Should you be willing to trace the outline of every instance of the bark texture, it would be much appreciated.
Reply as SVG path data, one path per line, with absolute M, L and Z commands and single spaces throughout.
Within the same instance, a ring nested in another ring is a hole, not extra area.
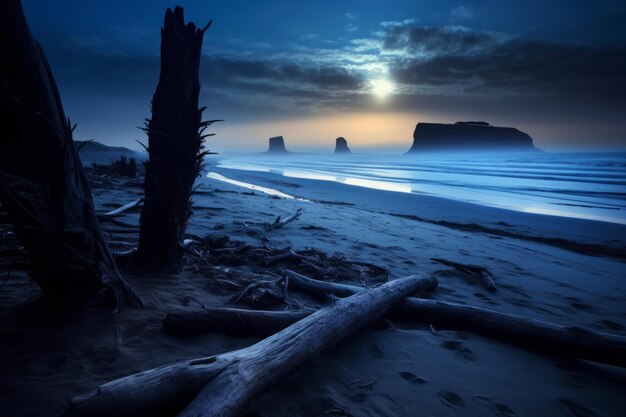
M 188 405 L 180 416 L 239 416 L 256 399 L 276 383 L 293 372 L 305 362 L 361 328 L 377 320 L 395 304 L 421 287 L 428 278 L 417 276 L 411 276 L 383 284 L 379 287 L 363 291 L 353 296 L 339 300 L 331 307 L 318 311 L 264 340 L 247 348 L 210 357 L 184 361 L 132 375 L 104 384 L 84 395 L 73 398 L 64 416 L 115 417 L 166 415 Z M 196 399 L 189 403 L 197 393 Z
M 0 147 L 0 200 L 20 240 L 28 252 L 31 268 L 30 272 L 34 280 L 50 298 L 74 301 L 92 296 L 107 288 L 117 301 L 127 300 L 140 304 L 138 297 L 130 290 L 121 277 L 103 235 L 95 213 L 90 188 L 73 142 L 70 121 L 66 118 L 57 87 L 43 50 L 31 34 L 19 0 L 6 0 L 3 4 L 0 16 L 0 121 L 3 131 Z
M 148 149 L 149 158 L 146 163 L 145 186 L 145 202 L 141 215 L 141 230 L 137 256 L 138 263 L 145 267 L 173 270 L 179 269 L 183 253 L 182 243 L 191 208 L 191 197 L 195 180 L 201 170 L 203 158 L 207 153 L 203 150 L 204 129 L 214 121 L 201 122 L 203 109 L 198 108 L 200 87 L 199 78 L 199 69 L 203 36 L 210 24 L 199 30 L 194 23 L 185 24 L 182 7 L 177 7 L 173 10 L 167 9 L 161 35 L 161 64 L 160 77 L 152 102 L 152 116 L 144 129 L 148 135 Z
M 565 357 L 578 358 L 622 367 L 626 367 L 626 337 L 597 332 L 577 326 L 564 326 L 487 309 L 448 302 L 410 297 L 400 303 L 390 311 L 388 317 L 400 321 L 429 324 L 442 329 L 467 331 L 539 352 Z M 289 278 L 290 289 L 325 299 L 330 294 L 342 297 L 361 291 L 360 287 L 325 282 L 312 279 L 292 271 L 284 271 Z

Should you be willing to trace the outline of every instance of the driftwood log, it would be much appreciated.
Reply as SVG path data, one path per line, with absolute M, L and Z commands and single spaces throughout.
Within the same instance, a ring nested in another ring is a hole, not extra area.
M 181 310 L 168 313 L 163 323 L 164 331 L 170 334 L 180 337 L 186 337 L 209 332 L 218 332 L 235 336 L 269 336 L 315 312 L 313 309 L 272 311 L 268 310 L 256 310 L 233 308 L 208 308 L 204 309 Z M 343 297 L 352 295 L 362 290 L 361 288 L 339 283 L 325 283 L 317 287 L 316 293 L 323 292 Z M 416 291 L 433 291 L 437 286 L 437 279 L 433 276 L 422 278 Z M 316 286 L 317 281 L 310 279 L 307 285 Z
M 152 102 L 152 118 L 148 120 L 144 129 L 148 136 L 148 159 L 145 170 L 145 200 L 140 219 L 141 231 L 136 259 L 139 265 L 151 268 L 174 270 L 180 269 L 184 248 L 179 244 L 183 241 L 188 219 L 191 213 L 191 197 L 195 180 L 200 172 L 204 156 L 209 153 L 202 148 L 206 135 L 202 134 L 205 128 L 216 120 L 201 122 L 203 108 L 198 108 L 200 87 L 199 78 L 199 69 L 203 37 L 210 24 L 199 30 L 193 23 L 184 24 L 183 8 L 177 7 L 173 10 L 167 9 L 161 34 L 161 60 L 160 77 Z
M 144 202 L 144 198 L 141 198 L 129 203 L 128 203 L 108 212 L 100 214 L 102 216 L 114 216 L 122 214 L 128 211 L 138 207 Z
M 596 332 L 576 326 L 564 326 L 491 310 L 448 302 L 416 298 L 408 298 L 400 303 L 387 316 L 399 321 L 416 322 L 433 325 L 443 329 L 467 331 L 543 353 L 583 359 L 622 367 L 626 367 L 626 337 Z M 341 297 L 349 295 L 362 289 L 358 287 L 315 280 L 292 271 L 284 271 L 289 278 L 290 288 L 316 297 L 325 298 L 331 294 Z
M 390 282 L 337 301 L 333 306 L 319 311 L 250 347 L 216 356 L 184 361 L 128 376 L 102 385 L 89 393 L 72 399 L 64 416 L 115 417 L 161 415 L 177 412 L 187 405 L 180 416 L 238 416 L 261 394 L 309 360 L 361 328 L 379 319 L 394 305 L 419 288 L 425 278 L 418 276 L 411 276 Z
M 302 212 L 302 208 L 298 208 L 296 213 L 288 216 L 283 219 L 281 216 L 277 216 L 277 217 L 273 223 L 266 223 L 265 226 L 266 229 L 271 230 L 281 228 L 287 224 L 292 222 L 298 219 Z
M 626 338 L 619 336 L 599 333 L 577 327 L 567 327 L 486 309 L 446 302 L 412 298 L 408 298 L 390 312 L 388 317 L 401 321 L 434 325 L 443 329 L 469 331 L 540 352 L 581 358 L 626 367 Z M 216 309 L 181 311 L 168 314 L 164 323 L 165 332 L 178 336 L 189 336 L 214 331 L 237 336 L 270 334 L 273 330 L 282 328 L 301 319 L 303 314 L 310 314 L 310 311 L 267 311 L 215 308 Z M 287 270 L 286 274 L 290 279 L 290 289 L 302 292 L 326 300 L 329 295 L 347 297 L 363 289 L 356 286 L 315 280 Z M 430 290 L 426 286 L 421 291 Z
M 483 283 L 486 288 L 490 291 L 496 291 L 497 288 L 493 280 L 493 275 L 487 268 L 482 266 L 469 264 L 461 263 L 445 258 L 431 258 L 431 260 L 444 265 L 449 266 L 459 271 L 478 277 Z
M 0 155 L 0 201 L 14 227 L 15 233 L 28 252 L 32 277 L 48 297 L 70 304 L 107 291 L 118 302 L 126 300 L 134 304 L 141 304 L 139 299 L 123 280 L 116 266 L 97 219 L 89 185 L 73 142 L 72 134 L 73 128 L 65 115 L 58 90 L 45 54 L 30 32 L 19 0 L 3 1 L 0 16 L 0 124 L 3 130 Z

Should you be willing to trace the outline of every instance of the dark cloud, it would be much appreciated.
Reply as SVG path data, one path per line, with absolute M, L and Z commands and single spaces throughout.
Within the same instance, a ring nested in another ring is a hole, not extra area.
M 363 81 L 361 77 L 350 73 L 344 69 L 331 67 L 313 68 L 309 68 L 293 64 L 281 67 L 281 73 L 285 79 L 304 82 L 322 88 L 353 90 L 361 88 Z
M 453 87 L 457 94 L 527 94 L 574 96 L 587 100 L 616 102 L 623 100 L 622 92 L 626 90 L 626 48 L 607 48 L 561 44 L 542 41 L 519 39 L 496 42 L 487 34 L 476 33 L 474 37 L 466 33 L 448 36 L 429 29 L 408 32 L 417 34 L 411 38 L 412 47 L 438 51 L 431 56 L 405 55 L 391 63 L 391 75 L 397 82 L 422 87 Z M 472 49 L 473 53 L 467 53 L 467 49 Z
M 296 96 L 300 90 L 303 99 L 311 95 L 308 91 L 320 91 L 334 94 L 361 89 L 364 82 L 362 76 L 338 67 L 307 65 L 275 60 L 249 59 L 215 56 L 203 56 L 201 67 L 201 81 L 204 87 L 211 88 L 230 89 L 234 91 Z M 105 52 L 87 47 L 75 46 L 71 48 L 63 47 L 48 47 L 48 54 L 60 84 L 67 89 L 76 90 L 87 89 L 94 91 L 131 95 L 136 92 L 152 93 L 158 80 L 159 60 L 158 55 L 130 55 L 113 52 Z
M 221 81 L 226 80 L 251 79 L 276 79 L 280 74 L 276 66 L 267 61 L 231 59 L 213 56 L 208 57 L 204 56 L 201 66 L 202 76 Z
M 78 91 L 132 95 L 139 92 L 154 90 L 158 80 L 159 68 L 159 57 L 155 55 L 138 54 L 128 55 L 117 53 L 102 53 L 89 48 L 78 47 L 68 48 L 64 46 L 50 46 L 45 49 L 57 81 L 60 85 L 62 92 L 67 90 Z
M 305 87 L 324 90 L 328 92 L 359 89 L 363 83 L 361 76 L 349 72 L 341 68 L 329 67 L 317 67 L 267 60 L 241 60 L 210 56 L 204 58 L 202 65 L 202 77 L 211 80 L 219 80 L 220 84 L 227 83 L 231 86 L 246 89 L 251 86 L 258 91 L 259 85 L 265 83 L 268 87 L 268 92 L 273 90 L 277 92 L 284 87 L 290 88 L 295 87 L 305 90 Z
M 382 49 L 388 51 L 401 50 L 410 55 L 426 54 L 427 56 L 444 54 L 467 55 L 478 52 L 486 47 L 497 44 L 505 39 L 505 35 L 493 32 L 475 32 L 462 27 L 454 26 L 432 27 L 417 27 L 405 25 L 396 25 L 388 28 L 383 37 Z
M 233 121 L 268 120 L 274 117 L 298 117 L 315 113 L 377 111 L 448 115 L 449 119 L 482 118 L 492 121 L 520 121 L 526 123 L 553 123 L 564 120 L 585 120 L 612 127 L 626 108 L 622 92 L 626 90 L 626 47 L 615 45 L 610 46 L 576 45 L 518 38 L 495 32 L 475 31 L 459 26 L 417 27 L 412 20 L 382 23 L 379 32 L 369 38 L 356 40 L 347 46 L 328 49 L 298 49 L 278 54 L 253 54 L 224 51 L 203 56 L 201 65 L 202 105 L 208 105 L 212 115 Z M 44 45 L 64 97 L 70 97 L 68 110 L 91 127 L 104 123 L 103 114 L 113 114 L 131 128 L 139 123 L 148 111 L 151 97 L 158 81 L 159 59 L 158 52 L 146 50 L 133 53 L 116 50 L 109 41 L 91 40 L 58 45 Z M 393 94 L 381 101 L 369 92 L 369 80 L 387 77 L 397 84 Z M 97 97 L 115 97 L 117 101 L 96 100 Z M 354 44 L 367 45 L 366 49 L 353 48 Z M 90 103 L 90 115 L 86 111 L 85 101 Z M 124 107 L 127 111 L 114 112 Z

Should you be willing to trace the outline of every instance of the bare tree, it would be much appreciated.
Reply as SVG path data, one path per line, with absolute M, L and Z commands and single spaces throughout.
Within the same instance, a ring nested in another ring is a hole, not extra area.
M 152 100 L 152 118 L 146 122 L 145 130 L 148 135 L 148 148 L 149 158 L 146 164 L 145 189 L 145 203 L 141 214 L 140 237 L 137 255 L 137 262 L 144 267 L 176 270 L 180 268 L 183 253 L 182 242 L 190 212 L 191 197 L 195 180 L 201 170 L 203 158 L 208 152 L 203 149 L 204 138 L 212 135 L 203 135 L 204 129 L 216 120 L 202 122 L 201 118 L 204 108 L 198 108 L 200 87 L 199 78 L 199 68 L 203 36 L 211 22 L 200 30 L 192 23 L 184 24 L 183 8 L 177 7 L 173 10 L 167 9 L 161 35 L 161 66 L 159 82 Z
M 115 300 L 141 304 L 139 299 L 121 277 L 97 220 L 89 186 L 72 139 L 73 129 L 65 115 L 58 90 L 43 50 L 31 34 L 19 0 L 5 0 L 0 15 L 0 121 L 3 131 L 0 147 L 0 200 L 30 258 L 31 275 L 47 296 L 64 301 L 78 301 L 105 292 L 112 294 Z

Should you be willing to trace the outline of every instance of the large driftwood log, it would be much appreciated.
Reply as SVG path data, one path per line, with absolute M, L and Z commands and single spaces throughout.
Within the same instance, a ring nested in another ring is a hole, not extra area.
M 141 230 L 137 256 L 138 264 L 146 267 L 173 270 L 179 270 L 184 250 L 181 245 L 191 211 L 191 198 L 194 182 L 200 172 L 204 156 L 208 153 L 202 149 L 205 136 L 202 131 L 214 121 L 201 122 L 201 118 L 204 108 L 198 109 L 200 87 L 199 78 L 199 68 L 204 31 L 210 26 L 199 29 L 192 23 L 185 24 L 182 7 L 177 7 L 173 10 L 167 9 L 161 35 L 161 62 L 160 77 L 152 102 L 152 118 L 148 121 L 145 130 L 148 135 L 148 158 L 145 175 L 145 200 L 140 219 Z
M 389 313 L 389 317 L 399 320 L 429 324 L 445 329 L 468 331 L 540 352 L 562 356 L 579 358 L 626 368 L 626 337 L 595 332 L 578 326 L 564 326 L 481 308 L 441 301 L 415 298 L 407 298 Z M 324 298 L 331 294 L 339 296 L 347 296 L 362 289 L 358 287 L 342 285 L 315 280 L 292 271 L 284 271 L 289 278 L 290 288 L 318 297 Z
M 28 252 L 33 279 L 50 298 L 70 303 L 97 295 L 107 288 L 117 301 L 127 300 L 140 305 L 140 300 L 120 276 L 97 219 L 88 183 L 72 139 L 73 128 L 65 115 L 57 87 L 43 50 L 33 37 L 29 29 L 19 0 L 3 1 L 0 16 L 0 125 L 3 129 L 0 156 L 0 201 L 14 227 L 16 234 Z
M 236 351 L 210 357 L 184 361 L 132 375 L 107 383 L 86 394 L 72 399 L 64 416 L 88 416 L 92 417 L 162 415 L 180 410 L 198 394 L 180 415 L 225 416 L 238 416 L 257 398 L 265 391 L 291 373 L 305 362 L 359 329 L 377 320 L 398 302 L 419 288 L 424 277 L 412 276 L 383 284 L 379 287 L 359 292 L 355 295 L 338 301 L 331 307 L 319 311 L 255 345 Z
M 236 336 L 269 336 L 315 312 L 313 309 L 273 311 L 263 310 L 255 310 L 232 308 L 207 308 L 205 309 L 181 310 L 168 313 L 163 323 L 164 331 L 175 336 L 186 337 L 209 332 L 218 332 Z M 339 283 L 325 283 L 327 287 L 323 285 L 317 287 L 318 291 L 343 297 L 351 295 L 362 290 L 361 288 Z M 416 291 L 433 291 L 437 286 L 437 280 L 433 275 L 422 279 Z M 308 285 L 315 286 L 315 281 L 311 280 Z

